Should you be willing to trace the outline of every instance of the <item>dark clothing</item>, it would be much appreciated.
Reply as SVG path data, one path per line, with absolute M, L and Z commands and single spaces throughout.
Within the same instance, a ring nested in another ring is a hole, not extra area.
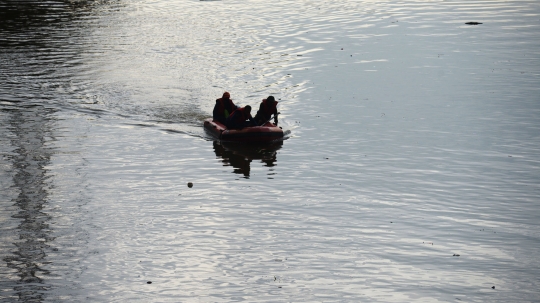
M 278 102 L 274 100 L 272 101 L 268 101 L 267 99 L 263 99 L 263 100 L 260 105 L 259 109 L 255 117 L 255 119 L 258 125 L 261 125 L 266 122 L 270 120 L 271 116 L 274 115 L 274 124 L 278 125 L 277 110 L 277 106 Z
M 228 99 L 220 98 L 216 100 L 216 103 L 213 110 L 213 120 L 225 124 L 226 120 L 233 111 L 237 109 L 237 106 L 233 103 L 231 99 Z
M 253 126 L 257 125 L 251 114 L 246 112 L 245 108 L 238 108 L 228 117 L 225 124 L 228 129 L 241 129 L 245 127 Z M 249 122 L 245 121 L 249 119 Z

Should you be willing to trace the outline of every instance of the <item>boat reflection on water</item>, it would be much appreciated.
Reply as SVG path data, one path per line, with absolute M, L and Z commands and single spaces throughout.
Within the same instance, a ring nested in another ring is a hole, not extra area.
M 244 178 L 249 178 L 250 174 L 250 168 L 252 160 L 260 160 L 264 164 L 263 166 L 269 167 L 268 179 L 272 179 L 271 176 L 275 174 L 272 167 L 276 165 L 277 157 L 277 151 L 283 146 L 283 141 L 280 140 L 272 143 L 260 144 L 249 144 L 237 142 L 226 142 L 214 141 L 213 144 L 215 153 L 217 157 L 221 158 L 224 166 L 233 166 L 233 172 L 237 174 L 242 174 Z

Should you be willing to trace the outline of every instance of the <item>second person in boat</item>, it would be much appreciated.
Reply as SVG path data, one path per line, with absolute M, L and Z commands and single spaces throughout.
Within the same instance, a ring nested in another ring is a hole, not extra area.
M 251 115 L 251 106 L 247 105 L 245 107 L 237 108 L 227 119 L 225 124 L 228 129 L 241 129 L 245 127 L 248 127 L 257 125 L 256 122 Z
M 270 121 L 272 114 L 274 119 L 274 123 L 277 127 L 278 123 L 278 118 L 277 105 L 278 103 L 273 96 L 270 96 L 265 99 L 263 99 L 261 103 L 258 111 L 255 117 L 255 120 L 258 126 Z

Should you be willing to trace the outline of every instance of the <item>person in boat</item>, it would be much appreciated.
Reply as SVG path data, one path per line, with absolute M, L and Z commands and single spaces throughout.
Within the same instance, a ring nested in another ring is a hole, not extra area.
M 237 108 L 227 119 L 225 124 L 228 129 L 241 129 L 245 127 L 248 127 L 257 125 L 256 122 L 251 115 L 251 106 L 247 105 L 245 107 Z
M 270 96 L 265 99 L 263 99 L 261 103 L 258 111 L 255 117 L 255 122 L 256 120 L 257 125 L 261 125 L 266 122 L 270 120 L 270 119 L 273 114 L 274 119 L 274 123 L 277 127 L 278 123 L 278 118 L 277 105 L 278 103 L 273 96 Z
M 230 94 L 229 92 L 225 92 L 222 97 L 223 98 L 216 99 L 216 103 L 213 110 L 213 120 L 221 123 L 225 125 L 226 121 L 230 114 L 238 108 L 233 102 L 230 98 Z

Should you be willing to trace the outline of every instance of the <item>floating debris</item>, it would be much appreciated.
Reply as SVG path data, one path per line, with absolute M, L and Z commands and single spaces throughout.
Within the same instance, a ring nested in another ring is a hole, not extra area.
M 453 256 L 455 256 L 459 257 L 461 255 L 457 254 L 453 254 Z
M 152 281 L 147 281 L 147 284 L 152 284 Z
M 186 185 L 190 188 L 194 187 L 193 186 L 193 183 L 191 182 L 190 182 Z
M 490 287 L 493 289 L 495 289 L 495 286 Z
M 484 23 L 476 22 L 468 22 L 464 24 L 471 25 L 477 25 L 482 24 Z

